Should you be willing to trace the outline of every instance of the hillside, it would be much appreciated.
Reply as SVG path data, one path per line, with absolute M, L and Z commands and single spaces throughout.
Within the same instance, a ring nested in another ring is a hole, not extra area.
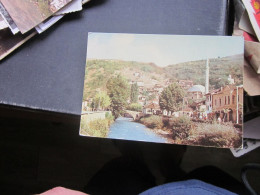
M 241 65 L 243 65 L 243 59 L 244 61 L 243 55 L 237 55 L 235 56 L 225 57 L 223 58 L 209 59 L 209 65 L 210 69 L 209 73 L 210 77 L 210 88 L 219 88 L 227 83 L 227 79 L 230 74 L 235 80 L 235 84 L 242 84 L 243 80 L 242 68 Z M 197 61 L 194 61 L 176 64 L 165 67 L 165 71 L 168 77 L 172 79 L 179 80 L 193 80 L 194 84 L 198 84 L 205 85 L 205 80 L 206 60 L 201 60 Z
M 165 86 L 166 81 L 170 79 L 174 81 L 183 80 L 192 80 L 194 84 L 198 84 L 205 85 L 205 72 L 206 60 L 203 60 L 181 63 L 167 66 L 163 68 L 159 67 L 152 63 L 146 63 L 130 61 L 114 60 L 108 60 L 88 59 L 87 61 L 85 82 L 84 99 L 92 97 L 100 90 L 106 91 L 106 83 L 109 78 L 115 75 L 120 74 L 126 78 L 129 81 L 143 82 L 145 87 L 148 88 L 157 84 Z M 242 84 L 242 74 L 240 65 L 244 64 L 243 63 L 243 56 L 241 55 L 222 58 L 210 59 L 210 89 L 219 88 L 227 83 L 229 74 L 235 79 L 236 84 Z
M 112 60 L 102 60 L 88 59 L 87 62 L 85 75 L 86 73 L 85 82 L 84 99 L 89 97 L 93 97 L 95 93 L 99 90 L 105 90 L 106 83 L 109 78 L 115 75 L 120 74 L 125 77 L 129 81 L 138 81 L 143 82 L 147 85 L 161 84 L 165 81 L 166 75 L 164 69 L 159 67 L 152 63 L 146 63 L 130 61 Z M 135 72 L 141 75 L 139 76 L 134 76 Z

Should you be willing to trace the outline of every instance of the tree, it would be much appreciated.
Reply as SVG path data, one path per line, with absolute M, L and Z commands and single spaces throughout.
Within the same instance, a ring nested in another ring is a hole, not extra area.
M 102 91 L 101 91 L 97 93 L 94 98 L 94 103 L 95 107 L 99 109 L 101 108 L 102 110 L 108 107 L 109 105 L 110 107 L 111 102 L 110 98 L 107 94 L 106 92 Z
M 111 100 L 111 106 L 113 115 L 117 118 L 122 114 L 124 113 L 127 103 L 128 105 L 127 101 L 130 95 L 130 89 L 129 85 L 125 79 L 120 75 L 118 75 L 118 76 L 110 78 L 107 82 L 107 85 L 106 85 L 108 92 L 108 94 Z
M 131 103 L 137 103 L 138 99 L 139 90 L 138 87 L 137 83 L 135 83 L 131 85 L 130 99 Z
M 159 98 L 159 104 L 161 109 L 163 110 L 167 110 L 167 112 L 171 111 L 172 112 L 178 111 L 182 106 L 183 103 L 184 93 L 183 89 L 176 83 L 174 83 L 165 88 L 164 89 L 161 94 Z
M 154 92 L 152 95 L 148 95 L 147 100 L 148 101 L 154 100 L 156 98 L 156 94 Z
M 142 112 L 142 105 L 138 103 L 134 103 L 130 104 L 128 107 L 127 105 L 127 110 L 135 111 L 138 112 Z

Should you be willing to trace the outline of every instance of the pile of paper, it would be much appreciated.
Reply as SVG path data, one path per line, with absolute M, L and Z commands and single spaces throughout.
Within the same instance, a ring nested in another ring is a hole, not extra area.
M 249 95 L 253 96 L 260 95 L 260 49 L 259 51 L 260 45 L 260 1 L 256 0 L 235 0 L 235 11 L 236 15 L 233 33 L 234 36 L 243 36 L 245 40 L 245 50 L 244 79 L 244 88 Z
M 66 14 L 83 10 L 81 6 L 90 0 L 21 0 L 0 0 L 0 60 L 5 57 L 18 47 L 37 33 L 41 33 L 47 29 L 59 20 Z

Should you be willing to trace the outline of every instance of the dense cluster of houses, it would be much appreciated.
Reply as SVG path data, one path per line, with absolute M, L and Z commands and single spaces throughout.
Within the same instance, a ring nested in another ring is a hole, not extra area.
M 172 113 L 165 110 L 161 110 L 159 104 L 159 97 L 164 88 L 168 86 L 172 81 L 170 80 L 165 81 L 164 85 L 156 84 L 150 88 L 145 88 L 145 84 L 141 81 L 137 83 L 139 90 L 138 103 L 142 105 L 144 114 L 154 114 L 173 115 L 177 117 L 185 114 L 193 118 L 198 118 L 204 120 L 211 120 L 215 118 L 219 121 L 225 122 L 242 123 L 242 116 L 243 94 L 243 86 L 235 86 L 233 79 L 229 76 L 228 80 L 230 84 L 223 87 L 209 91 L 204 86 L 200 85 L 194 85 L 192 80 L 179 80 L 178 83 L 186 92 L 186 95 L 183 100 L 183 105 L 181 109 L 177 112 Z M 134 82 L 132 80 L 130 84 Z
M 243 86 L 236 86 L 233 79 L 229 76 L 228 80 L 229 84 L 225 86 L 218 89 L 210 90 L 204 86 L 200 85 L 194 85 L 193 81 L 189 80 L 179 80 L 178 83 L 183 89 L 186 93 L 185 97 L 183 99 L 182 108 L 177 112 L 168 112 L 165 110 L 161 110 L 159 103 L 159 99 L 160 95 L 164 89 L 174 81 L 170 79 L 168 79 L 162 82 L 156 82 L 151 85 L 152 82 L 148 84 L 142 81 L 140 73 L 134 73 L 135 78 L 134 81 L 129 81 L 129 85 L 136 83 L 138 87 L 138 104 L 142 105 L 143 109 L 142 110 L 143 114 L 169 115 L 173 115 L 177 117 L 182 115 L 186 115 L 190 117 L 204 120 L 208 120 L 217 119 L 218 121 L 225 122 L 242 123 Z M 94 100 L 89 99 L 83 103 L 82 107 L 84 111 L 93 111 L 93 109 L 89 108 L 90 103 Z

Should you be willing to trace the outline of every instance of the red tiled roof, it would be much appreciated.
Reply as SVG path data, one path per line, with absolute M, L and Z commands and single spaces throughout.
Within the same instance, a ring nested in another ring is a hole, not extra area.
M 156 103 L 153 103 L 149 104 L 143 107 L 145 108 L 156 109 L 160 109 L 159 105 L 155 104 Z

